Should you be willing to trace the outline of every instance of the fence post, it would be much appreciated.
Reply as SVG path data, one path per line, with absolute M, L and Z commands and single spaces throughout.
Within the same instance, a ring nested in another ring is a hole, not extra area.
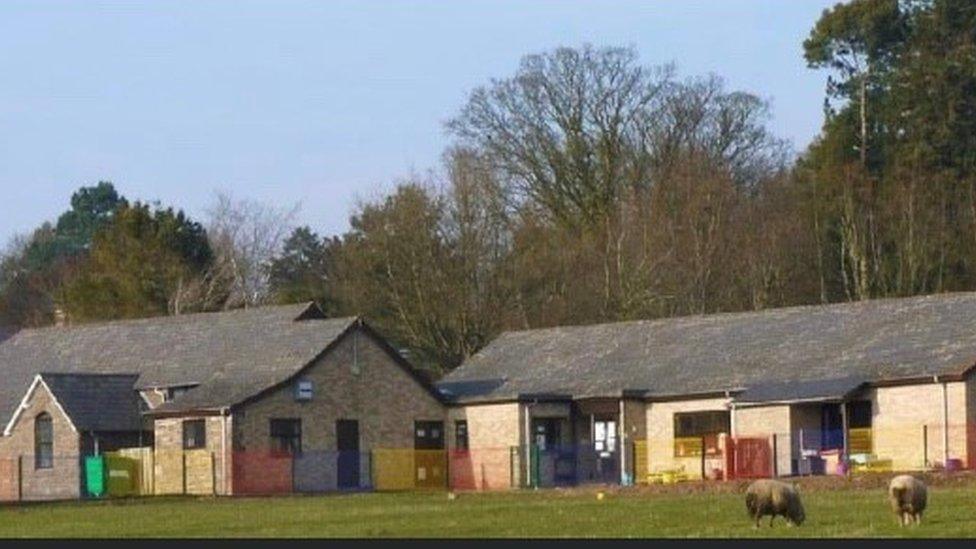
M 509 447 L 510 475 L 510 488 L 516 488 L 515 475 L 515 464 L 514 455 L 518 450 L 513 447 Z
M 706 446 L 705 437 L 701 435 L 701 442 L 700 440 L 701 448 L 700 467 L 701 477 L 702 481 L 706 479 Z
M 369 485 L 371 490 L 374 491 L 376 490 L 375 484 L 374 455 L 374 450 L 370 449 L 368 453 L 369 459 Z
M 22 465 L 23 457 L 22 455 L 18 455 L 17 462 L 17 495 L 18 501 L 23 501 L 23 475 L 22 473 L 23 469 Z
M 449 490 L 451 489 L 450 474 L 450 458 L 448 454 L 449 450 L 445 449 L 441 451 L 443 451 L 444 461 L 444 484 L 445 488 Z
M 211 465 L 212 487 L 212 495 L 217 496 L 216 466 L 215 453 L 211 451 Z
M 777 434 L 773 432 L 772 437 L 772 477 L 774 478 L 778 477 L 778 455 Z
M 182 494 L 187 496 L 187 482 L 186 459 L 186 452 L 182 450 L 181 454 L 182 472 Z
M 927 452 L 928 446 L 927 425 L 926 423 L 923 427 L 923 468 L 928 469 L 929 467 L 928 454 Z
M 291 477 L 291 488 L 290 493 L 297 493 L 296 484 L 296 473 L 295 475 L 296 462 L 298 458 L 298 454 L 294 449 L 289 453 L 291 467 L 290 471 Z M 357 476 L 360 474 L 357 470 Z

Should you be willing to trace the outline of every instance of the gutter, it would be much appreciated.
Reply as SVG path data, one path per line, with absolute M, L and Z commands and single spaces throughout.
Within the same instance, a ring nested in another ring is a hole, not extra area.
M 530 411 L 532 406 L 538 404 L 538 399 L 531 402 L 527 401 L 523 402 L 525 419 L 524 423 L 525 431 L 525 456 L 526 486 L 530 485 L 532 482 L 532 466 L 531 461 L 532 444 L 531 421 L 531 416 Z
M 942 444 L 943 462 L 943 468 L 947 467 L 947 463 L 949 458 L 949 446 L 948 423 L 948 400 L 947 385 L 945 377 L 944 375 L 940 381 L 940 376 L 937 375 L 933 376 L 933 383 L 941 383 L 942 391 L 942 416 L 943 438 Z
M 221 416 L 221 445 L 222 479 L 223 495 L 230 495 L 230 491 L 228 488 L 229 475 L 228 474 L 227 435 L 228 431 L 227 427 L 227 423 L 230 418 L 228 407 L 223 407 L 220 412 Z

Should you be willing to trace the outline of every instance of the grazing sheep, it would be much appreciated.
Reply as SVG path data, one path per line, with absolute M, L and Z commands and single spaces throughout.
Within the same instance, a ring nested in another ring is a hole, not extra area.
M 925 483 L 910 475 L 900 475 L 893 478 L 889 484 L 889 499 L 893 510 L 898 517 L 899 525 L 904 526 L 913 522 L 917 525 L 921 523 L 922 514 L 927 504 L 927 489 Z
M 767 479 L 763 479 L 753 482 L 746 491 L 746 505 L 749 516 L 755 521 L 755 528 L 759 528 L 761 516 L 770 515 L 770 527 L 776 515 L 780 515 L 784 517 L 789 525 L 801 525 L 805 519 L 805 512 L 797 488 L 793 485 L 779 481 Z

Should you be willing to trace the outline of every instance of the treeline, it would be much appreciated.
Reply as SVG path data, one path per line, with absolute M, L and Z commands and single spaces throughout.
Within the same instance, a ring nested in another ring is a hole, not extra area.
M 802 46 L 809 67 L 828 70 L 822 135 L 798 155 L 768 130 L 769 104 L 752 94 L 728 89 L 719 77 L 680 78 L 673 66 L 647 67 L 627 48 L 564 48 L 525 57 L 514 74 L 478 87 L 446 126 L 454 141 L 430 174 L 408 177 L 386 196 L 356 205 L 346 234 L 324 238 L 307 227 L 292 227 L 288 212 L 222 197 L 201 224 L 167 208 L 127 202 L 105 183 L 76 193 L 70 211 L 13 247 L 0 268 L 0 306 L 9 321 L 25 326 L 51 323 L 58 309 L 72 322 L 315 299 L 332 315 L 363 314 L 434 372 L 452 368 L 503 330 L 741 310 L 976 288 L 976 5 L 960 1 L 856 0 L 825 11 Z

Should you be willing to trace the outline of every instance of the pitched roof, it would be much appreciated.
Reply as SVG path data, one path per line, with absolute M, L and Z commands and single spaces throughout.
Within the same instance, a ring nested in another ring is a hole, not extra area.
M 743 313 L 730 313 L 582 326 L 572 326 L 504 333 L 443 379 L 439 386 L 447 390 L 463 381 L 469 389 L 483 382 L 484 391 L 455 398 L 460 401 L 507 400 L 529 393 L 564 393 L 576 396 L 620 396 L 622 392 L 641 390 L 649 396 L 687 395 L 712 391 L 739 390 L 762 383 L 840 378 L 856 376 L 871 381 L 961 373 L 976 361 L 976 292 L 969 292 L 827 305 L 795 307 Z M 505 383 L 488 383 L 500 379 Z
M 801 381 L 780 381 L 761 383 L 751 385 L 744 391 L 735 397 L 736 402 L 751 403 L 786 402 L 825 400 L 840 400 L 854 393 L 868 383 L 866 378 L 859 376 L 849 376 L 844 378 L 821 379 Z
M 135 374 L 85 374 L 41 373 L 40 377 L 78 430 L 83 431 L 137 431 L 142 429 L 142 412 L 145 406 L 134 386 L 139 376 Z
M 216 313 L 204 313 L 62 327 L 23 330 L 0 344 L 0 417 L 8 419 L 38 371 L 53 373 L 115 373 L 138 374 L 135 388 L 199 385 L 168 405 L 177 410 L 184 400 L 195 407 L 212 408 L 233 404 L 289 377 L 312 360 L 357 321 L 355 317 L 327 319 L 316 306 L 307 304 L 262 307 Z

